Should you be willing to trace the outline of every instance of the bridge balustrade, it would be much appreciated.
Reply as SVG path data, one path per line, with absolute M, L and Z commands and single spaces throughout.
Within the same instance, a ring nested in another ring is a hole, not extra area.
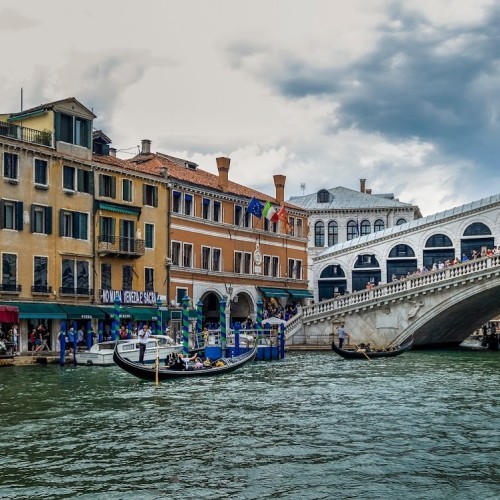
M 301 321 L 318 316 L 326 315 L 330 312 L 340 309 L 358 306 L 380 298 L 385 298 L 407 292 L 422 287 L 455 280 L 456 278 L 470 276 L 482 271 L 493 268 L 500 267 L 500 254 L 480 258 L 453 265 L 440 270 L 430 271 L 424 274 L 415 275 L 393 282 L 383 285 L 379 285 L 371 289 L 359 291 L 354 293 L 331 299 L 325 300 L 316 304 L 303 307 Z M 290 325 L 286 325 L 288 330 Z

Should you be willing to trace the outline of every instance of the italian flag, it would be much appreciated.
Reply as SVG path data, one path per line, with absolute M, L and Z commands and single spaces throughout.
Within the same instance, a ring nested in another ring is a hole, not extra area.
M 278 222 L 279 218 L 277 209 L 271 205 L 272 204 L 268 201 L 267 201 L 263 210 L 263 216 L 267 218 L 269 221 L 274 222 Z

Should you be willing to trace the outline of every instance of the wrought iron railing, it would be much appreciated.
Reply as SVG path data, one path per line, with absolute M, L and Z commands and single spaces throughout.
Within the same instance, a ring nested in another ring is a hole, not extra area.
M 140 256 L 145 254 L 145 240 L 128 237 L 120 237 L 109 235 L 100 235 L 98 238 L 98 251 L 101 252 L 126 255 L 131 255 Z
M 83 287 L 76 287 L 78 288 L 70 287 L 61 287 L 59 288 L 59 292 L 60 294 L 69 295 L 82 295 L 89 296 L 93 295 L 93 289 Z
M 51 294 L 53 289 L 52 286 L 42 285 L 34 285 L 31 287 L 31 291 L 32 293 Z
M 53 147 L 53 141 L 52 143 L 53 136 L 52 132 L 48 130 L 41 131 L 5 122 L 0 121 L 0 136 L 3 136 L 12 138 L 27 142 Z
M 0 284 L 0 291 L 5 292 L 20 293 L 22 290 L 22 286 L 18 284 Z

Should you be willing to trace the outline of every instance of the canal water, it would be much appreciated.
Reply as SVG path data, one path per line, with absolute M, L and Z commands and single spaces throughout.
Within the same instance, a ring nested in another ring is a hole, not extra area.
M 232 374 L 211 378 L 162 382 L 158 387 L 130 376 L 116 367 L 29 366 L 0 368 L 0 412 L 2 427 L 0 442 L 0 498 L 165 499 L 500 499 L 500 352 L 413 351 L 396 358 L 372 361 L 346 361 L 330 352 L 287 353 L 285 360 L 253 363 Z

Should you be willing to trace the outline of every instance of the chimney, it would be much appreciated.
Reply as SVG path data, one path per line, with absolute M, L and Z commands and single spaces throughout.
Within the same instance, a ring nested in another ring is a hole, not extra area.
M 224 192 L 228 192 L 228 174 L 230 166 L 230 158 L 224 157 L 216 157 L 217 166 L 219 174 L 218 184 L 220 189 Z
M 360 191 L 361 193 L 365 193 L 366 191 L 365 185 L 366 181 L 366 179 L 360 179 Z
M 372 189 L 370 188 L 371 189 L 366 189 L 366 193 L 368 194 L 372 194 Z
M 279 205 L 283 205 L 285 200 L 284 201 L 285 195 L 285 186 L 286 176 L 282 175 L 273 175 L 275 187 L 276 195 L 276 199 Z
M 141 154 L 150 154 L 151 152 L 151 140 L 145 139 L 144 138 L 141 142 Z
M 109 156 L 116 157 L 117 149 L 115 148 L 110 147 L 109 150 Z

